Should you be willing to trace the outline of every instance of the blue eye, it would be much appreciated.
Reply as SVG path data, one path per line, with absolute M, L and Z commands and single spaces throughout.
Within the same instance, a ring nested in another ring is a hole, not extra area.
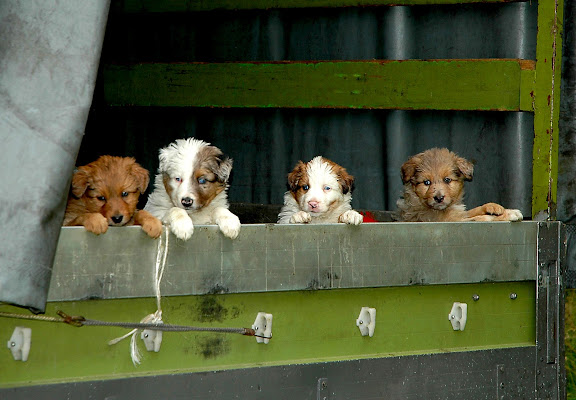
M 425 180 L 423 183 L 427 186 L 431 185 L 431 181 L 429 180 Z
M 122 192 L 121 195 L 123 197 L 127 197 L 129 193 L 127 192 Z
M 199 184 L 205 184 L 207 182 L 205 178 L 199 178 L 198 180 Z
M 331 190 L 331 187 L 327 186 L 326 187 L 325 185 L 324 190 L 327 191 Z
M 173 178 L 178 182 L 181 182 L 182 179 L 179 177 L 175 177 L 177 178 Z
M 307 185 L 305 185 L 301 188 L 304 188 L 302 189 L 306 191 L 309 190 L 309 186 Z

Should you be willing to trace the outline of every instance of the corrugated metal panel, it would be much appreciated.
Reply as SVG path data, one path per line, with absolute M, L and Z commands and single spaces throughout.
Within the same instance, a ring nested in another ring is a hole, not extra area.
M 313 110 L 237 110 L 183 109 L 111 110 L 99 107 L 97 102 L 88 125 L 78 164 L 90 162 L 102 153 L 134 156 L 152 172 L 157 168 L 157 149 L 180 137 L 194 136 L 214 143 L 235 159 L 230 197 L 232 202 L 281 204 L 287 174 L 299 159 L 306 160 L 321 154 L 345 166 L 358 179 L 353 204 L 357 208 L 393 210 L 402 188 L 398 170 L 408 156 L 433 146 L 447 147 L 476 162 L 475 180 L 468 185 L 466 200 L 470 207 L 489 201 L 501 202 L 508 207 L 521 209 L 526 216 L 531 214 L 533 113 Z M 466 58 L 514 58 L 535 59 L 537 2 L 400 7 L 380 7 L 229 11 L 191 13 L 111 14 L 102 62 L 140 62 L 324 60 Z

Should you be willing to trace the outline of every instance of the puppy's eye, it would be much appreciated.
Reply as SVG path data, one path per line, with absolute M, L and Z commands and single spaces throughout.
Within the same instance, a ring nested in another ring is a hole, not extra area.
M 444 180 L 445 183 L 449 183 L 453 180 L 451 178 L 447 177 L 445 177 Z
M 177 178 L 174 178 L 177 182 L 181 182 L 183 180 L 179 177 L 175 177 Z
M 302 187 L 304 191 L 305 191 L 309 190 L 309 186 L 307 185 L 305 185 Z
M 327 186 L 325 186 L 324 189 L 326 191 L 330 191 L 331 189 L 331 187 Z
M 107 199 L 103 196 L 97 196 L 97 199 L 101 201 L 105 201 Z
M 199 184 L 204 184 L 208 181 L 206 179 L 202 177 L 203 178 L 199 178 L 198 181 Z
M 430 186 L 431 185 L 431 181 L 429 180 L 425 180 L 423 183 L 427 186 Z
M 121 193 L 122 198 L 123 197 L 127 197 L 129 194 L 129 193 L 124 191 L 124 192 Z

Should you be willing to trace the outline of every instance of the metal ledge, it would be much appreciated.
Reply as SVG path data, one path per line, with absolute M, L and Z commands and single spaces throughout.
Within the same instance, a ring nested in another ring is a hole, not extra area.
M 356 227 L 339 224 L 309 225 L 243 224 L 239 238 L 233 241 L 224 237 L 215 226 L 197 226 L 191 239 L 185 243 L 170 235 L 166 268 L 161 289 L 164 296 L 215 293 L 238 293 L 318 289 L 349 288 L 535 280 L 538 222 L 505 223 L 370 223 Z M 154 297 L 153 281 L 158 241 L 151 239 L 137 227 L 110 228 L 106 234 L 97 236 L 79 227 L 64 227 L 61 231 L 48 297 L 49 301 Z

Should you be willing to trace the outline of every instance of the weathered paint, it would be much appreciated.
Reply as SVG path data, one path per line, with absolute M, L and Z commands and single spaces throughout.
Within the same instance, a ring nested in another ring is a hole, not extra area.
M 560 106 L 560 86 L 563 15 L 563 0 L 539 1 L 538 8 L 538 27 L 536 57 L 537 57 L 533 95 L 535 116 L 534 121 L 533 176 L 533 193 L 532 212 L 534 218 L 555 220 L 556 216 L 556 201 L 558 166 L 558 142 L 559 138 L 558 125 Z
M 143 352 L 143 362 L 136 368 L 132 363 L 129 353 L 129 339 L 109 347 L 107 342 L 128 332 L 123 328 L 86 326 L 78 328 L 59 323 L 0 318 L 0 331 L 8 336 L 15 326 L 32 327 L 32 344 L 28 362 L 14 361 L 8 349 L 0 353 L 0 387 L 13 387 L 53 383 L 232 369 L 251 367 L 386 357 L 415 354 L 431 354 L 535 345 L 535 281 L 510 283 L 494 283 L 329 290 L 292 291 L 287 292 L 164 297 L 161 301 L 165 323 L 182 325 L 228 327 L 250 327 L 259 311 L 273 313 L 273 336 L 269 344 L 257 344 L 255 338 L 236 334 L 218 334 L 201 332 L 165 333 L 159 353 L 146 353 L 140 338 L 139 345 Z M 133 299 L 101 300 L 47 303 L 47 315 L 55 315 L 58 310 L 96 320 L 136 322 L 156 309 L 155 298 Z M 363 306 L 376 307 L 376 329 L 373 337 L 362 337 L 355 323 Z M 454 331 L 447 317 L 454 302 L 466 302 L 468 306 L 468 321 L 464 331 Z M 22 309 L 1 305 L 0 310 L 21 313 Z M 516 299 L 510 299 L 510 293 L 517 293 Z M 473 301 L 473 294 L 479 295 L 479 300 Z
M 420 5 L 460 4 L 479 3 L 501 3 L 510 2 L 516 0 L 315 0 L 313 1 L 307 0 L 197 0 L 193 1 L 189 0 L 165 0 L 160 2 L 156 0 L 124 0 L 118 3 L 115 7 L 123 12 L 170 12 L 222 10 L 265 9 L 296 8 L 327 7 L 384 6 L 405 5 L 403 6 Z
M 240 107 L 351 108 L 465 110 L 487 110 L 518 111 L 520 107 L 520 96 L 523 70 L 529 69 L 531 65 L 521 60 L 484 59 L 480 60 L 418 60 L 396 61 L 233 63 L 161 63 L 126 65 L 108 65 L 104 71 L 105 102 L 115 106 Z

